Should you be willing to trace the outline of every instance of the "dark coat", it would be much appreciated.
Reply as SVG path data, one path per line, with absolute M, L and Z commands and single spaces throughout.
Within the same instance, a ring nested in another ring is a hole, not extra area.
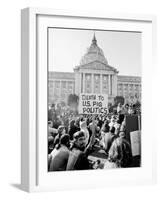
M 75 125 L 75 120 L 72 120 L 70 123 L 68 130 L 68 133 L 70 137 L 70 140 L 73 140 L 73 136 L 75 132 L 76 134 L 76 132 L 81 130 L 80 129 L 79 127 Z
M 87 158 L 87 154 L 86 154 L 82 151 L 78 150 L 80 149 L 73 148 L 71 152 L 70 153 L 67 166 L 67 170 L 85 170 L 90 169 L 90 164 Z
M 130 167 L 130 166 L 132 162 L 132 158 L 131 147 L 127 140 L 125 138 L 121 137 L 120 137 L 116 139 L 115 139 L 109 151 L 109 160 L 116 163 L 122 167 Z

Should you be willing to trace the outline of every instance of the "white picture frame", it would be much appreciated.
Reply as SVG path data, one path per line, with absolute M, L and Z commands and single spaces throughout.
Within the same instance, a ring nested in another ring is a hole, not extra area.
M 150 136 L 152 132 L 152 127 L 146 126 L 146 124 L 153 123 L 154 119 L 152 118 L 153 112 L 151 99 L 149 97 L 149 90 L 152 90 L 152 82 L 154 77 L 151 71 L 151 66 L 155 67 L 156 30 L 156 20 L 154 16 L 148 15 L 112 14 L 99 12 L 95 13 L 56 10 L 39 8 L 27 8 L 22 10 L 21 21 L 21 186 L 23 190 L 31 192 L 36 191 L 49 191 L 69 189 L 91 188 L 113 186 L 125 184 L 131 185 L 142 184 L 151 184 L 156 182 L 156 170 L 155 133 L 153 132 L 153 138 Z M 47 123 L 43 123 L 47 116 L 47 76 L 46 59 L 47 55 L 44 51 L 46 42 L 46 39 L 42 40 L 44 34 L 46 34 L 44 30 L 51 25 L 62 27 L 87 27 L 93 29 L 109 27 L 113 30 L 140 31 L 142 32 L 142 63 L 143 67 L 142 72 L 143 76 L 142 80 L 143 84 L 142 88 L 143 92 L 142 101 L 144 102 L 142 108 L 143 115 L 142 130 L 143 134 L 142 139 L 142 154 L 143 158 L 142 163 L 142 167 L 138 168 L 112 170 L 108 171 L 102 170 L 82 171 L 74 172 L 48 173 L 46 169 L 47 167 L 47 163 L 44 159 L 47 151 L 45 137 L 47 137 Z M 42 60 L 38 60 L 40 56 Z M 148 107 L 148 114 L 147 111 L 147 105 Z

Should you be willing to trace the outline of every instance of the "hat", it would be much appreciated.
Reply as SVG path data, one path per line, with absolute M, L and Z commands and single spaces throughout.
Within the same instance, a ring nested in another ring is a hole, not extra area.
M 77 139 L 76 140 L 80 138 L 85 136 L 83 131 L 79 131 L 75 133 L 74 133 L 73 137 L 75 138 L 73 139 Z

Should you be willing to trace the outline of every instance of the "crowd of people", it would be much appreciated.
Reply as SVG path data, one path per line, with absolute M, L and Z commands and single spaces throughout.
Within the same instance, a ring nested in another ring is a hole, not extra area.
M 132 155 L 130 142 L 126 138 L 126 127 L 125 114 L 134 114 L 135 110 L 131 106 L 127 107 L 118 104 L 117 109 L 114 111 L 106 115 L 80 115 L 76 112 L 71 111 L 69 108 L 62 108 L 59 106 L 53 106 L 49 109 L 48 118 L 48 171 L 56 171 L 77 170 L 98 169 L 121 168 L 132 167 Z M 103 163 L 100 158 L 94 161 L 89 159 L 89 157 L 93 152 L 101 150 L 105 156 L 105 160 Z M 125 109 L 127 109 L 127 113 L 125 113 Z

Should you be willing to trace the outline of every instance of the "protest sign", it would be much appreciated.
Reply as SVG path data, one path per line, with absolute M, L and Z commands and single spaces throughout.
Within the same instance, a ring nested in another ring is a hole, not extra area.
M 141 155 L 141 131 L 132 131 L 134 132 L 130 132 L 131 146 L 132 151 L 132 155 L 135 156 Z
M 137 115 L 126 115 L 125 119 L 126 129 L 126 138 L 131 144 L 130 136 L 130 132 L 136 131 L 139 130 L 138 117 Z
M 79 114 L 107 114 L 108 112 L 108 95 L 102 94 L 88 94 L 82 93 L 81 95 L 80 93 L 79 102 Z

